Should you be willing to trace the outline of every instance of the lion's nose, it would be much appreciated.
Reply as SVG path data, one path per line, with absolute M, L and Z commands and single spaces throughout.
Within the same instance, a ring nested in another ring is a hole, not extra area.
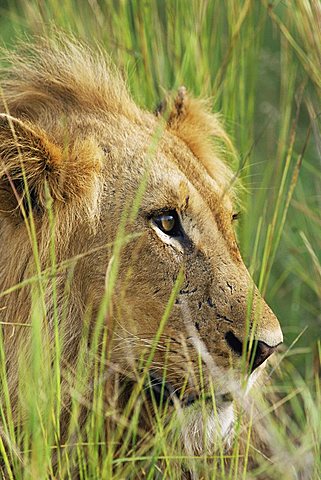
M 254 351 L 254 358 L 252 362 L 252 366 L 251 370 L 252 372 L 264 362 L 267 358 L 271 356 L 274 351 L 276 350 L 277 346 L 270 346 L 264 342 L 262 341 L 256 341 L 256 347 L 254 343 L 254 346 L 253 344 L 252 351 Z M 252 358 L 252 352 L 250 358 Z
M 274 346 L 270 346 L 264 342 L 257 339 L 253 344 L 248 358 L 251 366 L 251 373 L 265 361 L 276 349 L 278 345 Z M 241 356 L 243 352 L 244 346 L 243 342 L 236 337 L 233 332 L 230 331 L 225 334 L 225 339 L 227 343 L 234 353 L 235 353 L 239 356 Z M 248 344 L 247 342 L 246 350 L 248 351 Z

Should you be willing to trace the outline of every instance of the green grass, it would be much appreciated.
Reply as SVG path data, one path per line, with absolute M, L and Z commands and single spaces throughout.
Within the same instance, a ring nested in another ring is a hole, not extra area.
M 141 377 L 116 431 L 105 436 L 102 419 L 107 415 L 113 416 L 112 407 L 106 414 L 100 383 L 104 374 L 101 362 L 95 361 L 103 320 L 110 306 L 112 287 L 117 275 L 117 263 L 125 236 L 123 223 L 119 228 L 119 242 L 114 245 L 114 262 L 110 269 L 110 284 L 97 319 L 97 337 L 90 358 L 94 365 L 95 396 L 83 438 L 77 426 L 77 417 L 88 380 L 85 372 L 88 359 L 85 330 L 80 354 L 74 366 L 76 379 L 69 444 L 59 448 L 59 416 L 61 401 L 60 342 L 58 328 L 53 360 L 46 355 L 46 345 L 41 335 L 42 306 L 37 304 L 49 282 L 54 296 L 56 264 L 53 243 L 51 255 L 51 271 L 40 275 L 40 265 L 35 267 L 35 277 L 31 279 L 35 302 L 30 324 L 33 341 L 32 368 L 27 373 L 21 363 L 23 409 L 19 414 L 27 418 L 22 431 L 14 430 L 2 348 L 0 372 L 2 398 L 0 413 L 4 441 L 0 440 L 0 453 L 3 458 L 3 477 L 13 479 L 47 479 L 52 473 L 52 452 L 57 451 L 57 478 L 72 478 L 72 465 L 77 463 L 81 479 L 114 479 L 147 478 L 180 478 L 181 466 L 189 462 L 203 479 L 227 478 L 319 479 L 321 475 L 321 390 L 320 386 L 321 346 L 320 302 L 321 298 L 320 232 L 321 146 L 319 105 L 321 98 L 321 9 L 319 1 L 203 0 L 113 0 L 24 2 L 0 1 L 0 28 L 3 44 L 14 49 L 16 39 L 31 34 L 50 34 L 55 24 L 90 43 L 103 45 L 119 68 L 126 73 L 133 97 L 143 107 L 153 110 L 166 91 L 185 85 L 194 94 L 211 98 L 213 109 L 220 112 L 239 153 L 239 162 L 232 165 L 246 187 L 242 195 L 243 212 L 239 222 L 238 235 L 242 254 L 257 284 L 281 322 L 285 337 L 280 373 L 274 372 L 271 389 L 277 395 L 274 406 L 264 403 L 260 408 L 260 422 L 267 432 L 268 440 L 278 452 L 274 465 L 258 454 L 258 464 L 254 472 L 247 468 L 246 455 L 254 453 L 248 440 L 242 473 L 237 473 L 239 437 L 246 438 L 250 429 L 236 437 L 230 469 L 223 469 L 224 462 L 200 458 L 182 459 L 177 445 L 167 443 L 166 431 L 172 428 L 157 417 L 154 433 L 141 439 L 137 416 L 142 406 L 138 398 L 144 385 Z M 136 214 L 137 202 L 125 222 Z M 24 450 L 22 462 L 18 450 Z

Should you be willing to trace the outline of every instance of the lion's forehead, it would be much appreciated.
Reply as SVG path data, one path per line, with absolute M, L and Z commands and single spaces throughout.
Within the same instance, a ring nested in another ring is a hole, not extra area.
M 196 157 L 187 145 L 180 139 L 170 132 L 166 131 L 159 138 L 155 138 L 156 127 L 152 128 L 148 127 L 135 130 L 135 135 L 127 135 L 124 139 L 123 144 L 119 151 L 123 171 L 133 185 L 133 176 L 137 175 L 137 181 L 142 178 L 143 172 L 147 172 L 148 178 L 148 185 L 147 194 L 159 195 L 163 201 L 171 201 L 184 204 L 186 196 L 198 198 L 204 209 L 204 203 L 216 212 L 221 209 L 231 211 L 234 199 L 232 184 L 233 175 L 231 170 L 217 155 L 214 151 L 210 153 L 211 157 L 204 160 Z
M 139 170 L 143 167 L 150 172 L 151 179 L 169 186 L 180 183 L 180 177 L 192 185 L 206 199 L 211 198 L 213 203 L 224 195 L 225 204 L 231 204 L 234 193 L 233 186 L 234 178 L 232 170 L 222 159 L 214 148 L 208 148 L 201 156 L 196 156 L 185 142 L 171 131 L 166 129 L 159 133 L 160 127 L 156 120 L 148 117 L 149 122 L 145 125 L 136 125 L 124 118 L 119 126 L 115 140 L 116 146 L 119 150 L 119 160 L 126 170 L 130 165 L 132 170 L 136 166 Z M 128 162 L 124 161 L 127 156 Z

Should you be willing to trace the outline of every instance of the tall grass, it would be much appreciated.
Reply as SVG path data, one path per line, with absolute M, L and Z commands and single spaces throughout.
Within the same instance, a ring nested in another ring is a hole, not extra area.
M 75 381 L 68 442 L 60 444 L 59 419 L 61 404 L 60 333 L 57 326 L 54 349 L 50 353 L 41 329 L 45 314 L 41 300 L 48 287 L 55 298 L 55 273 L 66 266 L 56 264 L 54 242 L 51 243 L 51 263 L 48 271 L 42 273 L 39 264 L 32 279 L 33 307 L 29 327 L 32 332 L 32 368 L 26 372 L 23 363 L 17 367 L 21 370 L 20 396 L 24 399 L 21 417 L 27 419 L 22 430 L 13 428 L 18 419 L 13 417 L 2 349 L 0 349 L 2 402 L 0 408 L 2 436 L 0 443 L 3 477 L 13 479 L 71 478 L 76 464 L 81 479 L 180 478 L 182 466 L 190 464 L 197 478 L 248 478 L 317 479 L 321 477 L 321 400 L 320 377 L 321 355 L 320 330 L 321 269 L 320 262 L 320 161 L 321 147 L 319 107 L 321 98 L 321 6 L 317 0 L 272 2 L 248 0 L 183 0 L 151 1 L 91 0 L 80 2 L 67 0 L 62 3 L 55 0 L 21 2 L 0 2 L 2 41 L 14 49 L 16 38 L 34 33 L 50 35 L 55 24 L 92 43 L 103 45 L 120 69 L 126 73 L 133 97 L 143 107 L 153 109 L 164 96 L 164 92 L 184 85 L 195 94 L 211 98 L 213 110 L 220 111 L 239 152 L 239 163 L 232 166 L 246 187 L 242 195 L 243 213 L 237 229 L 241 250 L 254 279 L 281 321 L 286 340 L 280 366 L 273 371 L 273 384 L 267 388 L 277 397 L 272 406 L 261 399 L 259 414 L 254 412 L 246 429 L 239 423 L 230 468 L 225 470 L 223 447 L 218 450 L 218 459 L 182 457 L 178 437 L 170 444 L 167 440 L 168 431 L 175 430 L 175 418 L 168 424 L 163 421 L 164 412 L 156 410 L 155 429 L 149 434 L 140 431 L 139 414 L 144 408 L 144 378 L 138 375 L 136 389 L 121 417 L 111 404 L 105 412 L 103 384 L 105 357 L 98 358 L 98 344 L 107 342 L 103 321 L 109 309 L 123 243 L 128 240 L 125 228 L 135 214 L 139 198 L 120 224 L 118 238 L 113 247 L 114 259 L 108 271 L 108 286 L 97 320 L 96 337 L 88 354 L 86 327 L 79 355 L 72 370 L 64 373 Z M 254 450 L 250 436 L 252 422 L 261 425 L 273 455 L 273 463 Z M 78 418 L 89 384 L 94 385 L 93 405 L 83 431 L 78 427 Z M 119 427 L 106 435 L 103 424 L 107 417 Z M 247 457 L 257 455 L 257 464 L 254 470 L 248 466 Z M 171 297 L 163 319 L 165 323 L 172 301 Z M 143 362 L 147 370 L 150 361 L 146 357 Z M 54 473 L 52 462 L 53 454 L 57 466 Z M 54 238 L 54 218 L 50 224 Z M 11 292 L 0 292 L 0 299 Z M 245 438 L 245 450 L 239 447 Z M 56 310 L 54 317 L 58 326 L 58 314 Z M 243 463 L 241 474 L 237 464 Z

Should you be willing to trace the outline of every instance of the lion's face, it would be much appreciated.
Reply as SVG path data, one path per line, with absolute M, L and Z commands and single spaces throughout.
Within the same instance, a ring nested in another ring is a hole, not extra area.
M 233 221 L 235 214 L 232 172 L 221 159 L 230 143 L 218 120 L 201 102 L 188 98 L 182 88 L 165 121 L 141 110 L 131 100 L 121 79 L 102 56 L 93 57 L 91 51 L 64 40 L 63 44 L 46 44 L 34 50 L 36 61 L 30 65 L 24 56 L 15 56 L 13 66 L 2 86 L 3 103 L 0 118 L 0 233 L 5 253 L 0 260 L 0 291 L 25 281 L 34 271 L 34 254 L 27 227 L 32 210 L 41 266 L 45 270 L 51 268 L 51 225 L 47 210 L 50 204 L 55 222 L 54 241 L 57 265 L 69 265 L 69 259 L 77 259 L 70 299 L 65 299 L 68 274 L 62 273 L 57 286 L 57 312 L 66 308 L 66 315 L 62 315 L 65 355 L 70 363 L 77 354 L 84 320 L 99 310 L 112 271 L 117 278 L 106 320 L 109 333 L 110 359 L 124 377 L 132 380 L 147 367 L 155 391 L 165 378 L 167 398 L 180 398 L 184 406 L 195 405 L 201 393 L 214 383 L 215 395 L 238 392 L 243 357 L 248 359 L 247 372 L 262 364 L 283 339 L 279 323 L 256 289 L 242 261 L 235 237 Z M 1 313 L 4 322 L 30 322 L 30 301 L 27 290 L 12 293 Z M 49 292 L 45 299 L 48 326 L 53 326 L 54 298 Z M 17 345 L 25 339 L 17 334 L 6 339 L 9 352 L 18 351 Z M 220 429 L 227 431 L 232 412 L 226 412 Z M 17 392 L 17 379 L 12 372 L 12 390 Z M 122 242 L 126 234 L 134 234 L 130 241 Z M 15 359 L 12 355 L 12 371 L 16 372 Z M 207 431 L 215 429 L 214 419 Z M 194 416 L 195 430 L 200 419 Z

